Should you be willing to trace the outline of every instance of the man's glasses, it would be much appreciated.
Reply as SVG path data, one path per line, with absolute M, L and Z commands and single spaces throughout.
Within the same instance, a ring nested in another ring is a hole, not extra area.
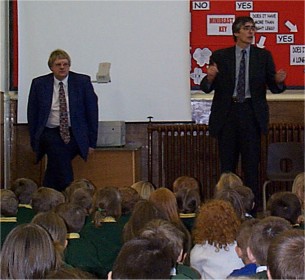
M 254 26 L 248 25 L 246 25 L 241 28 L 246 31 L 251 31 L 249 30 L 253 31 L 257 31 L 257 28 Z
M 57 67 L 66 67 L 70 66 L 69 63 L 55 63 L 54 66 Z

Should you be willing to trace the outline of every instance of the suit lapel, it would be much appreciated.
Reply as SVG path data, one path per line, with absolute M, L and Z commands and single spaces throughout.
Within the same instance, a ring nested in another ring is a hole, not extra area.
M 78 91 L 76 87 L 76 81 L 74 76 L 72 72 L 69 73 L 68 84 L 68 88 L 69 102 L 70 118 L 72 119 L 73 114 L 75 109 L 78 108 L 77 103 L 77 99 L 78 101 L 77 95 Z
M 257 53 L 256 48 L 251 45 L 250 50 L 249 67 L 249 84 L 250 88 L 253 83 L 251 79 L 251 77 L 255 77 L 256 75 L 255 73 L 260 70 L 258 68 L 258 64 L 259 58 L 257 57 Z
M 46 101 L 47 106 L 49 111 L 48 113 L 48 115 L 51 109 L 52 104 L 53 92 L 54 78 L 53 74 L 51 74 L 47 76 L 47 82 L 45 84 L 45 92 L 46 96 L 44 97 Z
M 231 81 L 234 88 L 235 84 L 236 68 L 236 61 L 235 46 L 231 48 L 229 48 L 229 52 L 228 56 L 229 60 L 229 64 L 228 66 L 229 70 L 228 73 L 230 73 L 230 81 Z

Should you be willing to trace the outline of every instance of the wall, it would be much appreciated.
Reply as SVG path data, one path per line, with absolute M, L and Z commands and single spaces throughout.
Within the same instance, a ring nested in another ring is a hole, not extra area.
M 0 74 L 1 72 L 0 79 L 0 91 L 6 92 L 8 89 L 8 58 L 7 60 L 8 54 L 8 49 L 7 51 L 8 46 L 7 41 L 8 43 L 8 19 L 7 15 L 8 13 L 8 2 L 6 1 L 0 1 L 0 36 L 1 40 L 0 49 Z
M 0 158 L 1 162 L 0 167 L 0 182 L 2 187 L 4 184 L 4 121 L 3 117 L 4 105 L 4 97 L 3 92 L 0 91 L 0 125 L 1 123 L 0 130 L 0 142 L 1 140 L 0 147 Z
M 42 170 L 43 166 L 34 164 L 35 157 L 33 152 L 31 151 L 29 141 L 28 128 L 26 124 L 15 124 L 13 135 L 13 143 L 12 147 L 13 151 L 12 155 L 11 172 L 11 179 L 13 180 L 19 177 L 29 177 L 39 182 L 41 179 Z M 283 123 L 304 124 L 304 101 L 269 101 L 270 111 L 270 123 Z M 142 123 L 126 123 L 126 143 L 140 144 L 142 146 L 141 153 L 141 180 L 148 180 L 148 139 L 147 130 L 148 122 Z M 154 163 L 153 169 L 156 170 L 158 169 L 157 163 Z M 179 124 L 177 123 L 168 123 L 164 122 L 163 124 Z M 204 186 L 211 189 L 214 186 Z M 265 178 L 261 178 L 263 181 Z
M 19 1 L 19 94 L 18 123 L 26 123 L 26 110 L 27 98 L 31 81 L 35 77 L 49 72 L 47 61 L 50 52 L 57 48 L 62 48 L 68 51 L 72 59 L 72 71 L 85 73 L 91 76 L 92 80 L 96 80 L 99 62 L 112 62 L 110 71 L 111 83 L 105 84 L 93 84 L 98 95 L 100 111 L 99 116 L 100 120 L 146 121 L 148 116 L 153 116 L 155 120 L 164 121 L 184 121 L 191 120 L 189 73 L 190 58 L 189 53 L 189 31 L 190 25 L 189 2 L 184 1 L 62 1 L 58 2 L 50 1 Z
M 288 74 L 285 82 L 288 87 L 297 89 L 299 88 L 304 89 L 304 68 L 305 62 L 304 55 L 305 51 L 304 38 L 304 2 L 296 0 L 289 1 L 289 6 L 294 8 L 288 8 L 285 1 L 263 1 L 259 0 L 247 1 L 231 1 L 221 0 L 199 1 L 191 0 L 192 31 L 190 36 L 192 59 L 192 67 L 193 77 L 201 73 L 201 77 L 205 75 L 209 60 L 210 52 L 220 48 L 228 47 L 233 45 L 232 22 L 239 16 L 250 16 L 254 19 L 255 24 L 258 29 L 253 39 L 253 44 L 260 48 L 264 48 L 271 51 L 277 69 L 285 69 Z M 199 79 L 192 80 L 192 88 L 198 88 L 199 83 Z

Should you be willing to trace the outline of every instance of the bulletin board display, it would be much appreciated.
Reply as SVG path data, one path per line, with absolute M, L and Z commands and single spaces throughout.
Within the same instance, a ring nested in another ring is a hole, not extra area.
M 287 71 L 286 83 L 288 88 L 295 89 L 304 89 L 305 65 L 304 12 L 304 1 L 264 1 L 258 0 L 246 1 L 220 0 L 200 1 L 190 0 L 191 22 L 190 42 L 191 62 L 191 66 L 190 81 L 192 90 L 199 89 L 200 80 L 206 75 L 206 68 L 209 62 L 209 58 L 213 51 L 222 48 L 233 46 L 234 42 L 232 31 L 232 24 L 237 16 L 252 16 L 258 29 L 253 42 L 257 47 L 266 49 L 271 51 L 276 66 L 276 70 L 283 69 Z
M 9 90 L 12 91 L 17 91 L 18 89 L 18 22 L 17 5 L 17 1 L 9 1 L 9 30 L 10 34 L 9 43 L 9 53 L 10 61 L 9 59 L 10 64 L 9 69 Z

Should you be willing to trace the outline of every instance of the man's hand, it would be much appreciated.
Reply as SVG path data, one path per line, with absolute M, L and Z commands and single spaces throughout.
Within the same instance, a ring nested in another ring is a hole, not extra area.
M 275 80 L 277 84 L 283 83 L 286 78 L 287 74 L 285 70 L 281 69 L 275 74 Z
M 207 79 L 209 83 L 212 83 L 217 75 L 219 71 L 218 72 L 217 64 L 215 63 L 211 64 L 207 67 Z
M 89 147 L 88 154 L 89 152 L 89 155 L 94 153 L 94 150 L 96 149 Z

